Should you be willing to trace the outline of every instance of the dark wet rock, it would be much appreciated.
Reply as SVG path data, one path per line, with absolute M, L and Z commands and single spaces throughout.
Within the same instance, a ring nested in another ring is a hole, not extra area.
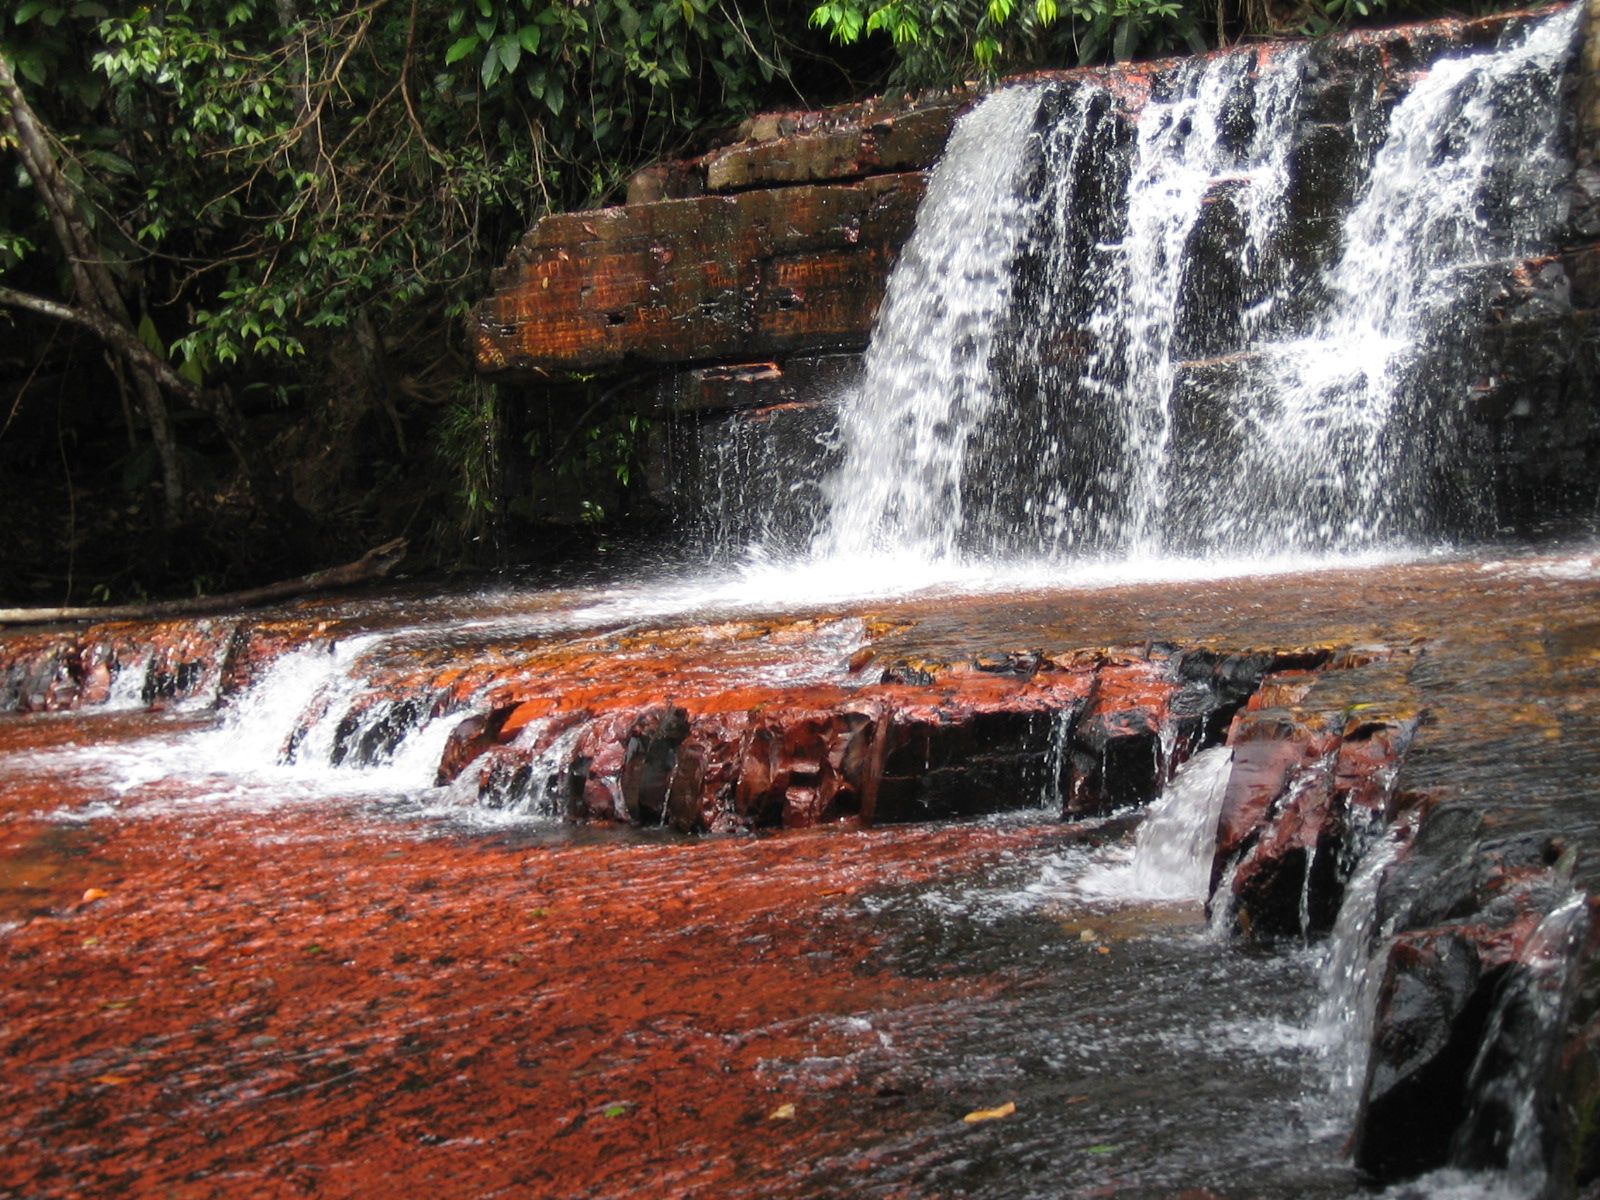
M 781 824 L 782 810 L 780 805 L 776 820 L 762 820 L 768 814 L 748 811 L 750 803 L 741 796 L 741 788 L 754 779 L 750 759 L 769 744 L 769 740 L 751 729 L 753 718 L 749 712 L 733 712 L 695 721 L 680 748 L 668 792 L 665 816 L 666 823 L 683 832 L 724 832 L 746 825 Z
M 842 179 L 928 167 L 939 157 L 957 113 L 971 97 L 960 94 L 929 96 L 906 101 L 880 100 L 829 111 L 763 114 L 746 122 L 741 143 L 711 152 L 700 161 L 708 189 L 715 191 L 732 191 L 751 187 Z
M 811 826 L 842 816 L 860 814 L 881 766 L 875 743 L 882 736 L 882 712 L 869 703 L 833 710 L 780 709 L 753 716 L 752 729 L 744 750 L 734 806 L 739 821 L 755 826 Z
M 664 816 L 668 792 L 677 762 L 679 748 L 690 730 L 688 715 L 684 709 L 669 704 L 649 709 L 639 715 L 628 730 L 619 781 L 621 798 L 628 814 L 635 822 L 660 821 Z
M 1466 1115 L 1466 1080 L 1491 1009 L 1495 976 L 1486 981 L 1476 948 L 1466 939 L 1450 931 L 1408 934 L 1396 940 L 1378 999 L 1378 1020 L 1373 1039 L 1366 1096 L 1357 1128 L 1354 1157 L 1359 1167 L 1383 1179 L 1410 1178 L 1446 1162 L 1450 1143 Z
M 925 185 L 924 175 L 915 171 L 846 183 L 757 190 L 547 217 L 522 241 L 496 279 L 494 296 L 478 311 L 475 332 L 480 367 L 495 371 L 574 371 L 613 368 L 630 361 L 673 362 L 864 348 L 895 256 L 910 232 Z
M 1559 1039 L 1549 1092 L 1551 1110 L 1546 1125 L 1545 1143 L 1553 1178 L 1570 1180 L 1583 1195 L 1590 1195 L 1600 1178 L 1600 902 L 1590 895 L 1583 943 L 1573 951 L 1575 967 L 1568 1022 Z
M 778 405 L 813 404 L 828 400 L 842 393 L 859 378 L 863 361 L 859 353 L 790 355 L 783 361 L 716 365 L 677 372 L 671 389 L 665 393 L 665 409 L 676 414 L 771 408 Z
M 1552 1099 L 1564 1026 L 1578 988 L 1577 954 L 1591 932 L 1586 910 L 1571 904 L 1570 860 L 1560 843 L 1538 835 L 1481 845 L 1482 822 L 1445 811 L 1426 818 L 1412 851 L 1386 879 L 1380 913 L 1398 928 L 1384 961 L 1368 1073 L 1354 1139 L 1356 1164 L 1383 1179 L 1407 1178 L 1447 1165 L 1476 1169 L 1507 1166 L 1524 1115 L 1517 1108 L 1528 1095 L 1543 1109 L 1536 1118 L 1552 1139 L 1563 1118 Z M 1581 1050 L 1588 1031 L 1567 1034 L 1569 1046 Z
M 1054 792 L 1054 720 L 1075 724 L 1080 699 L 1062 696 L 1051 711 L 982 703 L 921 704 L 892 710 L 881 736 L 881 773 L 862 816 L 879 823 L 934 819 L 1041 806 Z
M 235 628 L 232 622 L 205 620 L 168 620 L 141 623 L 123 622 L 92 626 L 75 633 L 32 634 L 6 637 L 0 664 L 0 711 L 54 711 L 97 707 L 109 701 L 120 680 L 125 694 L 150 708 L 211 696 L 219 686 L 224 659 Z M 136 673 L 137 691 L 129 686 L 128 673 Z
M 506 705 L 488 712 L 471 715 L 459 722 L 452 730 L 442 754 L 435 780 L 435 786 L 443 786 L 452 782 L 476 759 L 491 747 L 500 744 L 503 740 L 501 736 L 507 721 L 517 709 L 517 705 Z
M 76 638 L 68 634 L 28 634 L 8 636 L 5 646 L 5 657 L 0 672 L 0 711 L 37 712 L 50 710 L 53 696 L 58 703 L 64 689 L 71 686 L 74 697 L 77 689 L 72 684 L 69 664 L 78 647 Z
M 456 726 L 443 754 L 438 778 L 444 782 L 472 771 L 480 799 L 502 807 L 524 792 L 544 796 L 552 787 L 566 799 L 543 804 L 552 815 L 666 824 L 687 833 L 809 826 L 850 816 L 869 822 L 905 822 L 1059 804 L 1071 774 L 1065 753 L 1096 678 L 1091 671 L 1033 667 L 1035 655 L 1017 655 L 1012 673 L 963 668 L 922 682 L 877 683 L 851 689 L 826 684 L 787 689 L 755 688 L 669 705 L 552 711 L 543 700 L 506 705 L 468 716 Z M 369 738 L 380 755 L 392 721 L 387 710 L 369 707 L 344 738 L 356 747 Z M 1161 664 L 1139 664 L 1139 674 L 1160 677 Z M 1112 753 L 1110 787 L 1123 761 Z
M 1176 756 L 1163 741 L 1163 731 L 1168 728 L 1171 704 L 1179 688 L 1165 663 L 1136 662 L 1108 665 L 1095 674 L 1094 689 L 1071 735 L 1065 812 L 1073 816 L 1099 815 L 1152 801 L 1177 765 Z
M 1043 655 L 1038 652 L 1013 651 L 1004 653 L 988 652 L 975 655 L 970 662 L 973 669 L 989 673 L 1028 677 L 1038 671 L 1044 660 Z
M 1370 695 L 1404 696 L 1404 665 L 1377 653 L 1368 662 L 1355 655 L 1340 671 L 1311 670 L 1299 664 L 1263 677 L 1259 687 L 1235 717 L 1228 736 L 1234 762 L 1223 801 L 1212 871 L 1213 904 L 1229 906 L 1235 926 L 1252 937 L 1307 936 L 1329 932 L 1339 911 L 1345 884 L 1374 833 L 1398 816 L 1403 805 L 1394 790 L 1398 768 L 1418 728 L 1418 716 L 1408 711 L 1349 701 L 1352 689 L 1372 688 Z

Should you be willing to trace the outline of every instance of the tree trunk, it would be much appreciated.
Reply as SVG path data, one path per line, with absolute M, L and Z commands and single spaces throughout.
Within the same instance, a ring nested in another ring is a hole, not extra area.
M 78 305 L 96 327 L 117 327 L 142 346 L 132 319 L 82 211 L 78 196 L 64 177 L 42 126 L 16 81 L 8 59 L 0 53 L 0 128 L 7 130 L 43 204 L 71 271 Z M 177 447 L 165 398 L 146 357 L 129 360 L 129 369 L 157 451 L 163 483 L 163 511 L 168 527 L 177 524 L 183 509 L 184 486 Z
M 254 444 L 230 392 L 204 389 L 186 379 L 144 343 L 82 211 L 78 197 L 61 172 L 44 127 L 27 102 L 4 55 L 0 53 L 0 127 L 13 134 L 19 154 L 43 203 L 72 275 L 77 305 L 69 306 L 0 286 L 0 302 L 78 324 L 95 332 L 125 362 L 159 457 L 164 493 L 164 515 L 170 528 L 182 516 L 185 488 L 176 438 L 163 392 L 182 397 L 212 419 L 238 461 L 259 504 L 297 521 L 301 517 L 260 448 Z

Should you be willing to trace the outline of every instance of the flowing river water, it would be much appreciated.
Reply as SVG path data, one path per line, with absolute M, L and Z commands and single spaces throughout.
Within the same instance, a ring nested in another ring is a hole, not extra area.
M 252 758 L 253 721 L 289 736 L 297 714 L 211 704 L 205 682 L 189 703 L 1 717 L 0 951 L 9 983 L 0 1004 L 6 1154 L 0 1184 L 15 1195 L 304 1192 L 355 1196 L 398 1185 L 467 1195 L 1356 1195 L 1361 1183 L 1341 1152 L 1352 1119 L 1344 1051 L 1360 1012 L 1325 1009 L 1333 977 L 1319 939 L 1257 944 L 1212 932 L 1197 895 L 1156 897 L 1138 881 L 1124 820 L 1063 823 L 1047 795 L 1006 816 L 926 826 L 831 826 L 735 839 L 593 829 L 476 806 L 418 765 L 284 767 Z M 1600 762 L 1600 554 L 1562 556 L 1374 565 L 1230 578 L 910 596 L 872 604 L 774 605 L 653 619 L 623 590 L 565 595 L 498 593 L 306 603 L 272 617 L 392 670 L 440 651 L 462 660 L 534 652 L 572 687 L 609 683 L 679 696 L 730 678 L 803 688 L 820 676 L 845 677 L 864 648 L 879 662 L 963 659 L 987 651 L 1184 644 L 1402 648 L 1405 683 L 1430 716 L 1403 766 L 1401 783 L 1515 825 L 1593 837 L 1589 785 Z M 1529 1179 L 1497 1172 L 1427 1177 L 1414 1194 L 1527 1194 Z M 1205 793 L 1203 756 L 1173 787 Z

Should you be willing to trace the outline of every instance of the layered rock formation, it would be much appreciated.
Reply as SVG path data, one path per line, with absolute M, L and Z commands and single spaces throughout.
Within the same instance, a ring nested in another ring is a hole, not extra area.
M 626 206 L 546 218 L 514 249 L 476 320 L 479 369 L 516 375 L 615 370 L 641 363 L 694 364 L 754 357 L 764 362 L 743 370 L 777 372 L 764 360 L 865 347 L 895 255 L 910 233 L 926 179 L 965 97 L 934 96 L 904 103 L 876 102 L 819 113 L 769 114 L 747 123 L 747 139 L 694 160 L 649 169 L 633 181 Z

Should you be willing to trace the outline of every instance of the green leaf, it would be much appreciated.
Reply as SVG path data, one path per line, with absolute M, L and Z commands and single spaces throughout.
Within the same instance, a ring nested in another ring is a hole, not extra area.
M 108 173 L 128 177 L 135 177 L 137 173 L 136 168 L 125 158 L 106 150 L 87 150 L 83 156 L 90 165 Z
M 480 75 L 485 88 L 491 88 L 498 79 L 502 70 L 502 61 L 495 47 L 491 46 L 484 56 L 480 66 Z
M 524 25 L 517 32 L 517 39 L 522 49 L 530 54 L 537 54 L 540 46 L 541 32 L 537 25 Z
M 507 75 L 514 74 L 520 62 L 522 51 L 520 43 L 514 37 L 504 37 L 497 39 L 495 49 Z
M 27 22 L 47 8 L 48 4 L 40 0 L 29 0 L 19 7 L 14 15 L 14 23 L 20 25 Z
M 146 312 L 141 318 L 137 327 L 137 333 L 141 342 L 154 354 L 164 359 L 166 355 L 166 347 L 150 315 Z
M 1127 62 L 1131 57 L 1137 41 L 1137 31 L 1135 22 L 1132 17 L 1125 17 L 1118 23 L 1113 40 L 1112 50 L 1114 59 L 1118 62 Z
M 476 51 L 480 44 L 480 39 L 475 35 L 467 35 L 454 42 L 446 52 L 445 65 L 452 65 Z

